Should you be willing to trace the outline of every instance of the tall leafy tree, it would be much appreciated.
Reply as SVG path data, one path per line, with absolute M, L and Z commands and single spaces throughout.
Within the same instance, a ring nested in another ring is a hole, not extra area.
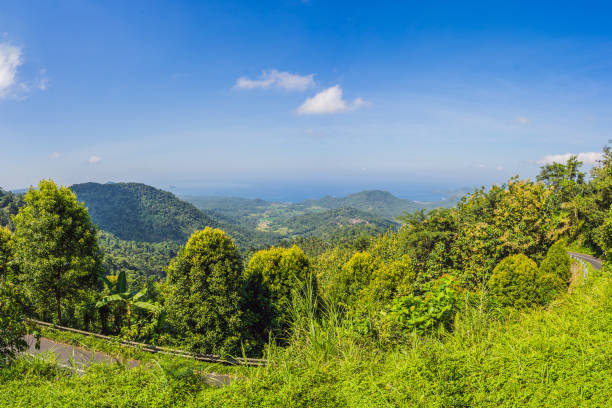
M 20 268 L 20 272 L 34 303 L 39 311 L 49 310 L 49 304 L 54 304 L 56 321 L 61 324 L 62 316 L 62 301 L 76 295 L 79 290 L 95 288 L 101 269 L 101 257 L 96 238 L 96 229 L 92 222 L 84 205 L 78 202 L 74 193 L 68 187 L 59 187 L 51 180 L 42 180 L 37 189 L 31 187 L 25 196 L 26 204 L 14 218 L 15 226 L 15 258 Z
M 9 229 L 5 227 L 0 227 L 0 278 L 6 276 L 9 270 L 9 264 L 13 256 L 13 235 Z
M 221 230 L 208 228 L 193 233 L 186 244 L 171 262 L 167 271 L 167 281 L 168 291 L 165 303 L 169 321 L 177 335 L 183 337 L 183 341 L 196 350 L 203 352 L 227 353 L 234 354 L 240 352 L 240 344 L 244 330 L 242 311 L 240 310 L 242 283 L 242 262 L 236 246 L 230 236 Z
M 245 273 L 249 282 L 261 282 L 264 296 L 256 296 L 259 303 L 268 303 L 268 308 L 261 308 L 262 305 L 251 305 L 257 308 L 270 313 L 266 316 L 262 316 L 266 321 L 267 328 L 278 334 L 282 334 L 282 330 L 288 327 L 291 317 L 290 311 L 292 304 L 292 291 L 302 289 L 312 281 L 310 263 L 309 259 L 299 247 L 295 246 L 291 248 L 279 248 L 275 247 L 255 253 L 250 260 Z

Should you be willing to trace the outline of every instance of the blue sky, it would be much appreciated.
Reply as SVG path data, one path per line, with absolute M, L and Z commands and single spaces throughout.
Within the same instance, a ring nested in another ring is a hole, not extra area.
M 612 134 L 612 6 L 603 2 L 439 2 L 222 1 L 8 1 L 0 3 L 0 186 L 6 189 L 21 188 L 50 177 L 65 185 L 85 181 L 136 181 L 181 191 L 294 199 L 383 187 L 405 198 L 460 187 L 501 183 L 514 174 L 533 178 L 542 163 L 572 152 L 590 164 Z

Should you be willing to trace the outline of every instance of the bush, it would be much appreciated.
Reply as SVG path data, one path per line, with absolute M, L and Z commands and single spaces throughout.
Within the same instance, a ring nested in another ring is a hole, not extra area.
M 400 330 L 415 331 L 420 334 L 424 334 L 433 332 L 440 327 L 444 327 L 450 329 L 455 311 L 456 292 L 452 287 L 452 279 L 448 276 L 442 278 L 433 284 L 430 290 L 426 292 L 423 296 L 408 295 L 399 297 L 393 300 L 389 315 L 389 319 L 396 328 Z
M 537 283 L 540 299 L 543 304 L 547 304 L 556 297 L 556 295 L 568 286 L 571 273 L 571 261 L 564 243 L 561 240 L 550 247 L 545 258 L 541 263 L 537 279 Z
M 502 260 L 494 269 L 488 284 L 492 295 L 496 299 L 504 306 L 510 306 L 518 308 L 523 308 L 531 306 L 540 302 L 540 294 L 537 286 L 538 268 L 536 263 L 523 254 L 519 254 L 510 256 Z
M 249 310 L 258 309 L 260 316 L 263 320 L 264 332 L 273 331 L 275 335 L 281 335 L 290 323 L 290 310 L 292 303 L 292 290 L 302 290 L 310 278 L 311 272 L 309 259 L 299 247 L 294 246 L 290 248 L 279 248 L 275 247 L 257 252 L 251 258 L 245 272 L 249 290 L 247 302 L 256 303 L 249 306 Z M 257 281 L 262 288 L 257 290 Z
M 571 261 L 564 242 L 560 241 L 550 247 L 545 258 L 540 265 L 540 274 L 549 274 L 558 278 L 564 283 L 568 283 L 571 275 Z

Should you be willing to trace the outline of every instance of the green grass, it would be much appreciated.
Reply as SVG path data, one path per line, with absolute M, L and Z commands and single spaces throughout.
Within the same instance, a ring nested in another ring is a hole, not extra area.
M 592 275 L 571 294 L 565 294 L 545 309 L 513 314 L 501 322 L 477 307 L 465 310 L 458 318 L 454 332 L 439 339 L 411 339 L 400 349 L 385 351 L 374 345 L 365 345 L 338 324 L 306 324 L 299 340 L 287 349 L 278 348 L 270 350 L 275 363 L 267 367 L 244 369 L 239 374 L 243 380 L 221 389 L 208 387 L 179 366 L 151 361 L 136 369 L 126 370 L 120 367 L 96 366 L 79 378 L 43 362 L 22 358 L 13 367 L 0 370 L 0 406 L 100 407 L 356 407 L 608 407 L 612 398 L 612 280 L 609 274 Z

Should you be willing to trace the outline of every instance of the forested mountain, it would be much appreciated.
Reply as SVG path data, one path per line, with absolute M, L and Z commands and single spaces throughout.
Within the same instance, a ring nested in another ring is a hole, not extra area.
M 194 230 L 201 229 L 207 226 L 225 229 L 243 247 L 260 246 L 269 239 L 266 235 L 255 231 L 250 231 L 209 216 L 191 204 L 177 198 L 172 193 L 139 183 L 82 183 L 70 187 L 77 195 L 78 200 L 85 203 L 94 223 L 101 229 L 112 234 L 121 240 L 147 242 L 163 242 L 170 241 L 183 244 Z
M 110 183 L 106 184 L 90 183 L 71 185 L 71 190 L 75 192 L 79 201 L 84 202 L 94 223 L 101 229 L 111 233 L 123 240 L 153 242 L 171 241 L 184 242 L 194 230 L 207 226 L 218 227 L 220 223 L 204 214 L 192 205 L 176 198 L 173 194 L 144 184 L 134 183 Z
M 437 202 L 420 202 L 399 198 L 386 191 L 378 190 L 368 190 L 342 197 L 337 197 L 327 196 L 317 200 L 307 200 L 301 203 L 304 207 L 316 208 L 318 207 L 332 209 L 344 207 L 349 207 L 364 211 L 368 211 L 381 217 L 392 219 L 403 214 L 405 212 L 414 212 L 420 210 L 427 210 L 439 207 L 451 207 L 457 203 L 458 197 L 454 195 L 444 200 Z

